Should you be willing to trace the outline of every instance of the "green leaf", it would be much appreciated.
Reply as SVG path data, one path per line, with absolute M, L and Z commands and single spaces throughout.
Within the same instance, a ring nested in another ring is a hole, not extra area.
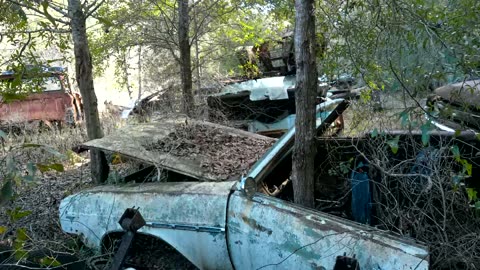
M 454 137 L 457 137 L 461 135 L 461 130 L 455 130 Z
M 374 128 L 371 134 L 371 137 L 374 138 L 378 136 L 378 129 L 376 128 Z
M 14 173 L 18 170 L 16 170 L 15 162 L 12 156 L 10 154 L 8 157 L 7 155 L 6 161 L 6 165 L 7 173 Z
M 408 125 L 409 121 L 409 115 L 407 111 L 408 110 L 405 110 L 400 113 L 401 125 L 401 127 L 404 128 Z
M 28 254 L 28 252 L 22 248 L 17 248 L 15 251 L 14 256 L 17 261 L 19 261 L 26 258 Z
M 13 210 L 7 210 L 7 214 L 10 218 L 13 223 L 25 217 L 30 215 L 33 212 L 28 210 L 26 211 L 21 211 L 23 210 L 19 207 L 18 207 Z
M 453 145 L 450 149 L 455 158 L 455 159 L 459 159 L 460 157 L 460 151 L 458 146 L 457 145 Z
M 16 235 L 16 240 L 21 241 L 23 242 L 28 240 L 29 238 L 29 237 L 26 232 L 26 229 L 24 228 L 19 228 L 18 230 L 17 228 Z
M 0 226 L 0 235 L 5 233 L 7 231 L 7 227 L 5 226 Z
M 28 175 L 24 176 L 23 178 L 28 181 L 34 181 L 37 170 L 37 168 L 34 163 L 30 162 L 27 165 L 27 171 Z
M 475 202 L 475 207 L 478 211 L 480 208 L 480 201 L 476 201 L 478 202 Z
M 46 267 L 57 267 L 61 265 L 61 263 L 54 258 L 50 256 L 45 256 L 47 257 L 41 258 L 39 262 L 40 262 L 41 266 Z
M 465 160 L 463 160 L 463 163 L 462 161 L 465 170 L 466 170 L 468 176 L 471 176 L 472 174 L 472 166 L 473 168 L 472 164 Z
M 428 123 L 421 126 L 422 135 L 421 137 L 422 143 L 424 146 L 428 145 L 430 137 L 429 130 L 430 130 L 430 126 L 429 123 Z
M 27 21 L 27 16 L 26 14 L 20 6 L 14 3 L 15 4 L 9 5 L 10 10 L 19 16 L 23 21 Z
M 107 19 L 103 17 L 98 17 L 97 15 L 96 19 L 100 22 L 102 23 L 107 27 L 112 27 L 113 25 L 112 21 Z
M 13 196 L 13 184 L 11 180 L 7 180 L 3 185 L 0 191 L 0 205 L 4 204 L 5 203 L 10 200 Z
M 466 190 L 467 190 L 468 199 L 471 201 L 476 201 L 477 199 L 477 191 L 475 189 L 471 188 L 467 188 Z
M 13 248 L 16 250 L 22 250 L 24 246 L 25 241 L 21 241 L 17 239 L 16 239 L 13 244 Z
M 56 26 L 56 22 L 54 17 L 53 16 L 49 14 L 48 10 L 49 2 L 47 1 L 42 1 L 43 12 L 45 16 L 52 24 Z
M 56 163 L 52 163 L 54 164 L 38 164 L 36 165 L 40 172 L 44 173 L 45 172 L 52 170 L 59 172 L 64 172 L 64 168 L 62 164 Z
M 396 137 L 392 139 L 387 141 L 387 143 L 390 147 L 393 154 L 396 154 L 398 152 L 399 146 L 399 144 L 398 146 L 400 136 L 398 134 Z
M 65 158 L 65 156 L 53 148 L 45 145 L 38 144 L 34 144 L 28 143 L 30 144 L 23 144 L 22 147 L 25 148 L 40 148 L 46 151 L 51 154 L 60 158 Z

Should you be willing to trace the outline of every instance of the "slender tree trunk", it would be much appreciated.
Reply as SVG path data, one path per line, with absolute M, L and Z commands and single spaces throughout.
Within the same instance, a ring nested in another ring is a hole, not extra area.
M 200 66 L 199 51 L 199 45 L 198 38 L 199 40 L 199 35 L 196 35 L 195 40 L 195 58 L 196 72 L 197 82 L 196 80 L 197 87 L 197 91 L 200 91 L 201 87 L 201 71 Z M 197 29 L 198 29 L 198 25 L 197 18 L 196 7 L 194 10 L 194 28 Z
M 97 99 L 94 90 L 92 69 L 92 63 L 88 43 L 86 31 L 86 18 L 81 5 L 80 0 L 68 0 L 69 17 L 71 18 L 72 37 L 74 45 L 75 64 L 76 70 L 76 78 L 83 100 L 85 113 L 85 117 L 88 137 L 90 140 L 103 137 L 103 134 L 99 118 Z M 104 182 L 108 176 L 108 165 L 104 153 L 98 150 L 90 150 L 91 160 L 91 167 L 92 179 L 98 183 Z
M 130 99 L 132 99 L 132 91 L 129 80 L 128 64 L 127 53 L 129 54 L 129 48 L 128 51 L 123 54 L 123 68 L 124 70 L 125 82 L 127 89 L 128 94 Z
M 189 41 L 189 21 L 188 4 L 188 0 L 179 0 L 178 5 L 179 25 L 178 30 L 180 57 L 182 89 L 183 99 L 183 107 L 184 113 L 188 116 L 192 116 L 194 107 L 194 99 L 192 89 L 192 78 L 190 42 Z
M 139 71 L 138 76 L 138 82 L 139 86 L 138 91 L 138 99 L 136 100 L 140 101 L 142 93 L 142 45 L 139 45 L 138 68 Z
M 294 192 L 294 199 L 296 203 L 309 207 L 314 207 L 314 160 L 316 152 L 316 144 L 314 138 L 316 125 L 315 106 L 318 79 L 317 75 L 315 59 L 315 32 L 314 9 L 314 0 L 295 0 L 296 16 L 296 20 L 294 40 L 295 44 L 296 74 L 296 86 L 295 101 L 296 105 L 295 138 L 295 143 L 293 153 L 293 160 L 292 177 Z

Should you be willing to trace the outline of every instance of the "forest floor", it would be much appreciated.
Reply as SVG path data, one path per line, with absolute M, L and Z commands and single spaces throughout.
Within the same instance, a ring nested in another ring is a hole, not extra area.
M 0 190 L 1 194 L 0 199 L 0 264 L 4 264 L 1 269 L 17 269 L 15 264 L 29 259 L 29 255 L 48 252 L 48 254 L 72 254 L 81 261 L 85 261 L 94 269 L 99 269 L 97 255 L 83 245 L 77 237 L 64 233 L 61 228 L 59 217 L 59 206 L 62 199 L 70 195 L 96 185 L 91 181 L 89 158 L 88 153 L 77 154 L 71 151 L 72 148 L 87 140 L 84 127 L 47 129 L 39 129 L 26 126 L 15 126 L 7 129 L 9 133 L 7 138 L 0 138 L 0 179 L 4 179 L 8 175 L 13 173 L 16 177 L 13 186 L 13 197 L 6 201 L 2 200 L 4 190 Z M 178 256 L 171 247 L 163 246 L 161 254 L 157 251 L 159 244 L 155 242 L 155 248 L 151 247 L 129 258 L 130 263 L 145 265 L 144 269 L 196 269 L 182 257 Z M 133 171 L 139 163 L 126 163 L 111 165 L 111 171 L 115 172 L 112 176 L 125 175 Z M 122 125 L 115 117 L 104 117 L 104 130 L 107 135 Z M 57 167 L 48 168 L 43 172 L 37 170 L 32 173 L 31 164 L 50 166 L 56 164 L 61 164 L 61 168 Z M 110 177 L 107 181 L 112 182 L 116 181 L 115 177 Z

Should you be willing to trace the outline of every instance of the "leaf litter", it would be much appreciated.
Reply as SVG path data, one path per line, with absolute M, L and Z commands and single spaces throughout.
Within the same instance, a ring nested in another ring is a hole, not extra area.
M 167 154 L 186 159 L 199 161 L 202 169 L 220 180 L 226 180 L 233 179 L 248 172 L 249 168 L 273 145 L 274 140 L 264 140 L 260 138 L 243 136 L 220 129 L 200 124 L 191 125 L 180 124 L 175 127 L 175 132 L 170 133 L 167 137 L 155 142 L 144 145 L 145 150 Z

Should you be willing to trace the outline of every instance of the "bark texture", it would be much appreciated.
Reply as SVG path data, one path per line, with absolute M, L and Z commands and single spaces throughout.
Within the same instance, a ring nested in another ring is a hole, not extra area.
M 293 158 L 292 179 L 294 191 L 294 198 L 295 202 L 307 207 L 314 207 L 314 160 L 316 152 L 316 145 L 314 140 L 316 119 L 315 114 L 315 104 L 317 88 L 317 74 L 315 56 L 316 58 L 314 7 L 314 0 L 295 0 L 296 15 L 296 19 L 294 40 L 295 44 L 296 74 L 296 84 L 295 103 L 296 101 L 295 141 L 293 153 Z
M 181 76 L 182 87 L 183 101 L 183 107 L 184 113 L 188 116 L 192 116 L 194 108 L 194 99 L 192 89 L 192 79 L 191 56 L 191 48 L 189 38 L 189 19 L 188 0 L 178 0 L 178 6 L 179 24 L 178 28 L 179 48 L 180 54 Z
M 88 44 L 86 29 L 86 18 L 81 5 L 80 0 L 68 0 L 69 16 L 71 20 L 72 39 L 74 46 L 75 65 L 76 71 L 76 79 L 83 99 L 86 125 L 88 137 L 90 140 L 103 137 L 103 133 L 100 122 L 98 110 L 98 106 L 97 98 L 94 91 L 93 78 L 93 70 L 90 52 Z M 104 153 L 98 150 L 90 150 L 91 160 L 91 167 L 92 179 L 98 183 L 102 183 L 107 179 L 109 168 Z

